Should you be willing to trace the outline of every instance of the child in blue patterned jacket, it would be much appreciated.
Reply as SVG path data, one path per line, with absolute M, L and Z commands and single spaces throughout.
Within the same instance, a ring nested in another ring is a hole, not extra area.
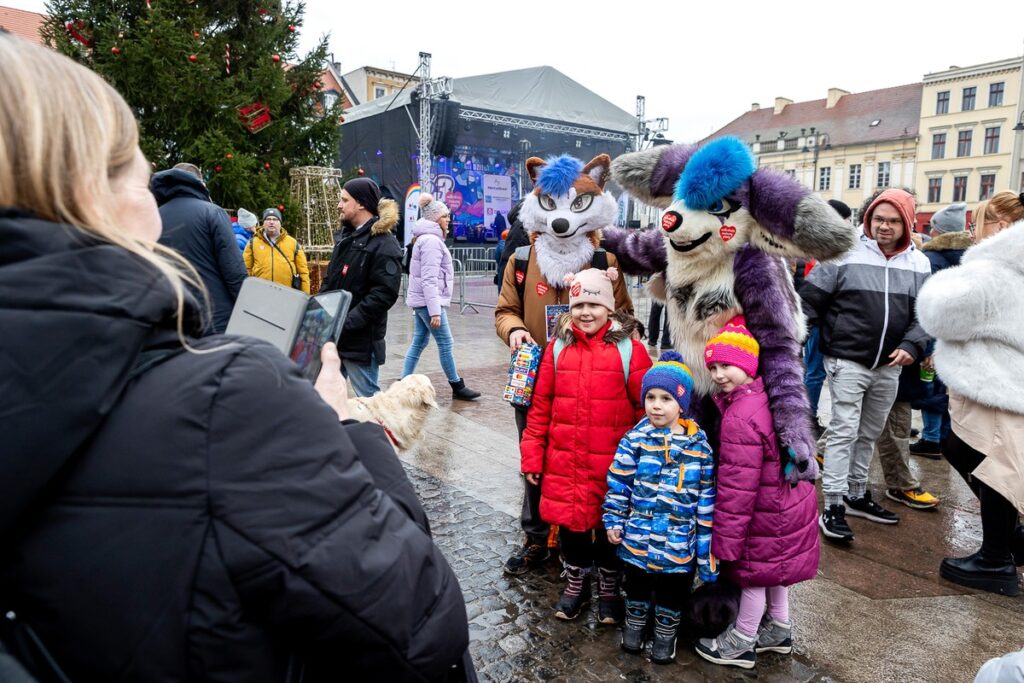
M 652 661 L 661 664 L 674 662 L 681 611 L 691 591 L 695 573 L 706 583 L 717 580 L 717 564 L 710 551 L 715 488 L 713 455 L 705 434 L 694 420 L 686 418 L 694 379 L 679 353 L 668 351 L 644 376 L 642 387 L 646 416 L 622 438 L 607 477 L 609 489 L 605 497 L 603 521 L 610 542 L 619 546 L 617 551 L 625 566 L 626 616 L 621 645 L 626 652 L 640 653 L 644 645 L 644 634 L 654 594 L 654 637 L 651 650 Z

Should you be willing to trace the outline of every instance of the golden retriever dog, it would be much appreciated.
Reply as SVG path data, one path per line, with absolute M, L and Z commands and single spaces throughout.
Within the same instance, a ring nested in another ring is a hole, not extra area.
M 385 390 L 370 397 L 348 398 L 349 413 L 352 419 L 365 422 L 375 422 L 383 427 L 396 449 L 400 451 L 410 450 L 423 436 L 423 427 L 431 409 L 436 407 L 434 386 L 426 375 L 414 374 L 395 382 Z

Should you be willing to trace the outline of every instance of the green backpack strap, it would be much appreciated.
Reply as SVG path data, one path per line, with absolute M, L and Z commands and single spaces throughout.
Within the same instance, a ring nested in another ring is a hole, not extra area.
M 632 351 L 633 353 L 632 339 L 628 337 L 617 343 L 616 347 L 621 359 L 625 381 L 628 385 Z M 566 344 L 560 337 L 556 337 L 554 341 L 553 358 L 553 368 L 556 373 L 558 360 L 561 353 L 565 348 Z

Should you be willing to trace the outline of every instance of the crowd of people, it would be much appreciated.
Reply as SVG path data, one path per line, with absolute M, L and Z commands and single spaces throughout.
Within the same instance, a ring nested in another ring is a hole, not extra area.
M 9 454 L 0 460 L 0 534 L 6 546 L 0 569 L 1 643 L 38 676 L 89 680 L 320 681 L 365 672 L 384 680 L 474 681 L 465 603 L 455 574 L 432 540 L 429 523 L 383 429 L 348 416 L 348 384 L 358 397 L 379 393 L 388 319 L 406 271 L 414 331 L 401 376 L 411 375 L 432 337 L 455 400 L 477 399 L 457 369 L 448 317 L 454 278 L 447 238 L 451 211 L 429 194 L 422 197 L 406 260 L 395 233 L 399 208 L 367 177 L 345 183 L 338 208 L 341 226 L 319 291 L 347 290 L 353 298 L 339 344 L 326 344 L 315 385 L 267 342 L 222 335 L 245 277 L 252 276 L 311 293 L 308 259 L 277 207 L 230 216 L 212 202 L 200 169 L 188 162 L 151 175 L 130 107 L 101 77 L 51 51 L 0 32 L 0 131 L 0 320 L 5 331 L 0 362 Z M 652 310 L 647 342 L 666 351 L 653 363 L 614 253 L 592 248 L 588 266 L 550 287 L 514 208 L 498 256 L 496 334 L 513 350 L 532 343 L 542 350 L 531 406 L 515 408 L 525 489 L 520 520 L 525 542 L 503 566 L 513 578 L 543 568 L 559 553 L 565 581 L 552 616 L 577 620 L 596 592 L 598 623 L 621 626 L 621 649 L 665 665 L 675 660 L 682 622 L 692 616 L 700 587 L 716 585 L 730 618 L 693 642 L 694 653 L 715 664 L 753 669 L 759 654 L 793 652 L 789 588 L 817 575 L 820 539 L 847 545 L 856 540 L 847 516 L 896 525 L 900 517 L 874 499 L 867 474 L 876 451 L 883 467 L 885 498 L 917 511 L 941 505 L 914 475 L 910 456 L 945 457 L 980 500 L 983 539 L 978 553 L 941 561 L 940 576 L 967 587 L 1016 596 L 1024 557 L 1024 398 L 1007 379 L 1024 376 L 1022 300 L 1006 294 L 1024 285 L 1024 194 L 1002 191 L 975 208 L 969 226 L 963 204 L 935 214 L 929 242 L 916 233 L 913 193 L 888 188 L 869 199 L 856 216 L 863 230 L 855 247 L 836 262 L 791 264 L 809 330 L 803 353 L 813 417 L 826 382 L 832 405 L 821 431 L 822 510 L 813 483 L 793 476 L 793 452 L 779 438 L 766 391 L 761 345 L 741 314 L 730 318 L 695 359 L 676 354 L 660 310 Z M 696 401 L 692 367 L 706 368 L 714 383 L 713 401 Z M 922 410 L 921 439 L 910 444 L 913 409 Z M 853 216 L 848 206 L 831 202 L 844 220 Z

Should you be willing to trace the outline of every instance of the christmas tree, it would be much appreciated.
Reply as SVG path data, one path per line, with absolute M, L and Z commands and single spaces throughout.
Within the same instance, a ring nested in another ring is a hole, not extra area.
M 267 206 L 289 205 L 288 168 L 307 165 L 332 166 L 338 150 L 340 108 L 325 109 L 319 92 L 328 36 L 303 59 L 296 52 L 305 4 L 273 0 L 50 0 L 47 7 L 49 18 L 41 32 L 51 46 L 100 74 L 123 95 L 138 117 L 142 150 L 158 171 L 184 161 L 201 166 L 214 201 L 228 208 L 246 207 L 256 212 Z

